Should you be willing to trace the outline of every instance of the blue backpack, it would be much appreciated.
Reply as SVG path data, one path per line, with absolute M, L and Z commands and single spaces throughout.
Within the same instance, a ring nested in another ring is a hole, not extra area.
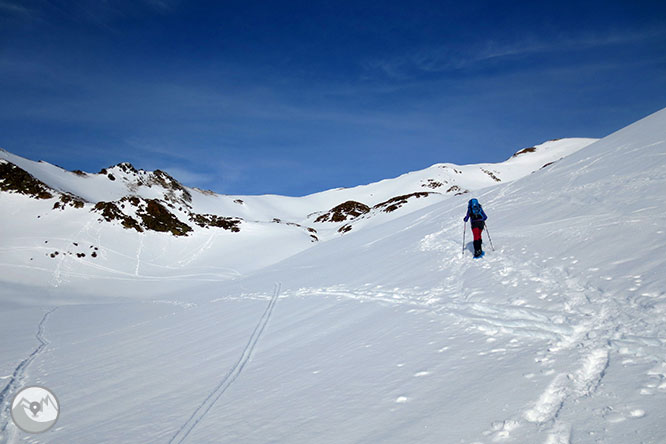
M 482 215 L 482 208 L 480 203 L 479 203 L 477 199 L 471 199 L 468 204 L 469 212 L 473 219 L 480 218 Z

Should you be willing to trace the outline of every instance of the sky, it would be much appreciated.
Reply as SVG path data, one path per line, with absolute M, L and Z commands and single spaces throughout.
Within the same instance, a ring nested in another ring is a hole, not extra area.
M 521 148 L 562 137 L 603 137 L 666 106 L 666 3 L 662 1 L 467 1 L 334 1 L 24 0 L 0 0 L 0 147 L 24 157 L 91 172 L 126 160 L 145 170 L 163 169 L 187 185 L 229 194 L 280 194 L 298 196 L 328 189 L 374 182 L 445 161 L 461 164 L 502 161 Z

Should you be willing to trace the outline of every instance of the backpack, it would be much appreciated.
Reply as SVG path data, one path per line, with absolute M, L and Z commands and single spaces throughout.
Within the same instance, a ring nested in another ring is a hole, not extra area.
M 481 205 L 478 201 L 477 199 L 471 199 L 468 204 L 469 212 L 473 219 L 476 219 L 482 217 L 482 209 Z

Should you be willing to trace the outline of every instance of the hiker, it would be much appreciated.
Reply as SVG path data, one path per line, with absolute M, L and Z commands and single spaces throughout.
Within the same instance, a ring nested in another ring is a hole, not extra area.
M 484 228 L 487 217 L 480 204 L 476 198 L 469 200 L 467 213 L 463 220 L 466 222 L 471 218 L 471 225 L 474 241 L 473 240 L 474 250 L 474 258 L 478 258 L 484 255 L 482 248 L 482 239 L 481 234 Z

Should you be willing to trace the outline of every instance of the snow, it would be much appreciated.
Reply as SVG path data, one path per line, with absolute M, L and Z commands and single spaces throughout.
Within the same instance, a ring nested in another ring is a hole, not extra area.
M 51 211 L 52 203 L 1 192 L 2 224 L 0 318 L 2 344 L 0 441 L 7 442 L 334 442 L 589 443 L 663 442 L 666 438 L 666 292 L 664 247 L 666 243 L 666 109 L 598 141 L 558 141 L 495 165 L 455 167 L 446 163 L 375 184 L 296 198 L 276 196 L 218 196 L 193 192 L 193 207 L 203 212 L 249 218 L 239 233 L 198 229 L 185 239 L 154 232 L 138 233 L 100 222 L 92 212 Z M 371 206 L 394 196 L 425 190 L 422 181 L 457 178 L 457 184 L 475 192 L 416 200 L 396 211 L 358 219 L 349 233 L 334 236 L 335 228 L 322 228 L 326 242 L 310 243 L 298 227 L 268 222 L 274 217 L 311 226 L 310 212 L 323 212 L 348 199 Z M 56 427 L 42 435 L 26 435 L 10 423 L 7 395 L 32 384 L 48 386 L 58 397 L 62 411 Z M 469 242 L 461 252 L 466 201 L 477 196 L 487 212 L 494 251 L 484 236 L 485 258 L 472 260 Z M 101 261 L 64 254 L 53 260 L 46 253 L 98 247 Z M 480 168 L 498 172 L 499 184 Z M 541 165 L 565 157 L 544 169 Z

